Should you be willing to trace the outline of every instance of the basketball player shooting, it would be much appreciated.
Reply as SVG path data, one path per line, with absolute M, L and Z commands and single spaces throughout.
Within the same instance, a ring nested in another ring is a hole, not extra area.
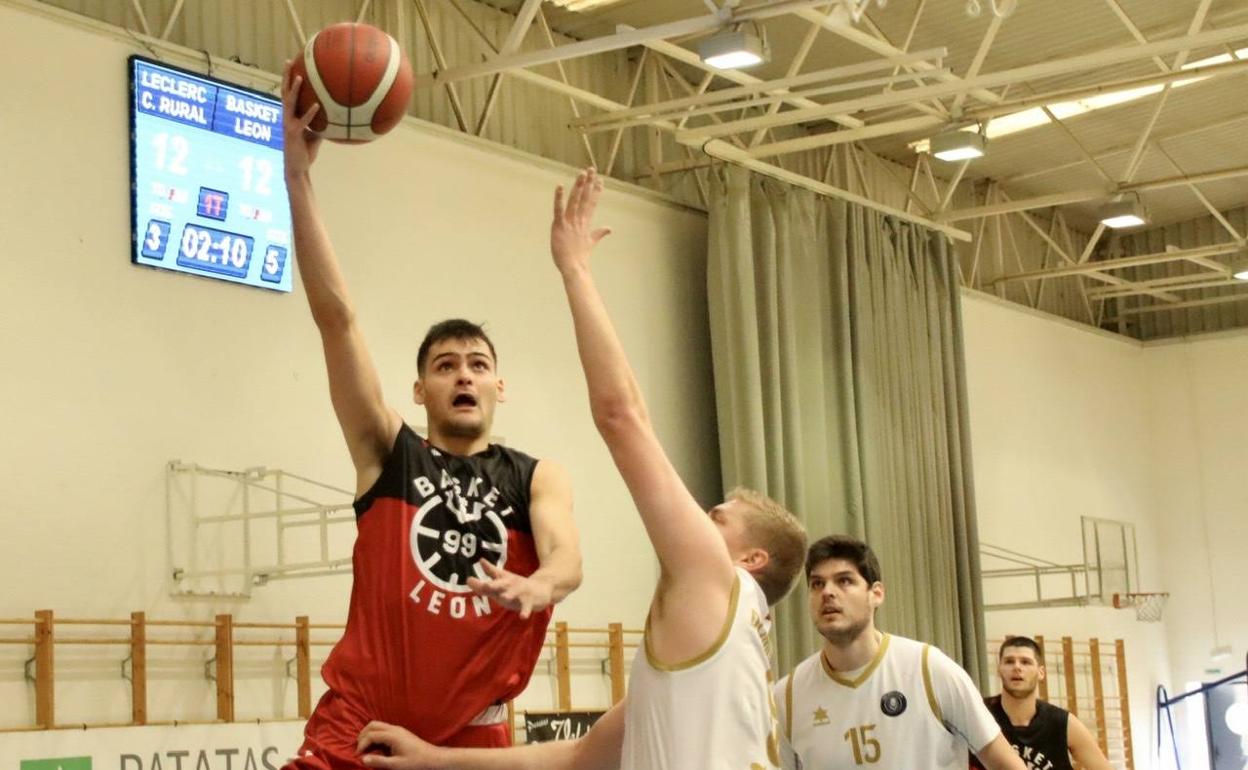
M 628 695 L 577 741 L 536 744 L 500 751 L 436 749 L 405 731 L 386 724 L 372 724 L 359 736 L 360 751 L 383 746 L 391 755 L 366 754 L 366 765 L 387 770 L 505 770 L 620 767 L 630 770 L 764 770 L 779 767 L 777 714 L 770 693 L 770 606 L 787 594 L 804 556 L 805 534 L 792 514 L 758 493 L 739 489 L 708 513 L 702 510 L 676 472 L 656 436 L 639 387 L 590 273 L 589 253 L 610 231 L 591 224 L 603 185 L 591 168 L 580 174 L 565 203 L 562 187 L 555 196 L 550 248 L 565 287 L 595 424 L 627 486 L 660 562 L 661 574 L 648 615 L 645 635 L 632 668 Z
M 332 403 L 356 472 L 357 537 L 353 559 L 354 582 L 345 632 L 321 670 L 328 689 L 306 725 L 304 746 L 287 767 L 296 770 L 361 768 L 355 738 L 371 719 L 400 724 L 435 744 L 455 746 L 509 746 L 505 702 L 524 690 L 543 645 L 551 607 L 578 586 L 581 576 L 579 548 L 571 516 L 570 484 L 559 466 L 489 442 L 494 409 L 505 393 L 493 344 L 479 326 L 457 319 L 436 324 L 419 347 L 414 401 L 424 407 L 429 437 L 419 437 L 386 402 L 335 253 L 315 201 L 310 173 L 321 140 L 307 130 L 319 107 L 298 114 L 295 104 L 301 81 L 287 64 L 283 82 L 285 169 L 298 265 L 310 309 L 322 341 Z

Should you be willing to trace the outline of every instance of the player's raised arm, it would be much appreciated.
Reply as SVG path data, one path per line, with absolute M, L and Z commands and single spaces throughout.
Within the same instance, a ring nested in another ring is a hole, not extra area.
M 665 597 L 678 593 L 680 606 L 685 607 L 687 625 L 719 631 L 735 577 L 725 541 L 679 477 L 656 436 L 640 390 L 593 279 L 589 263 L 590 251 L 610 230 L 592 227 L 592 218 L 603 185 L 592 169 L 581 173 L 565 201 L 562 187 L 556 191 L 551 236 L 552 256 L 562 276 L 575 328 L 578 351 L 586 378 L 593 417 L 632 496 L 663 569 L 657 601 L 661 606 Z M 698 654 L 700 641 L 693 641 L 693 654 Z M 700 614 L 706 616 L 710 623 L 698 623 Z
M 284 71 L 283 86 L 285 177 L 289 195 L 295 251 L 301 279 L 314 320 L 321 335 L 333 406 L 357 472 L 357 492 L 364 492 L 380 474 L 381 463 L 393 442 L 402 420 L 384 402 L 379 378 L 356 321 L 356 314 L 328 234 L 317 207 L 309 171 L 322 141 L 306 129 L 319 107 L 315 105 L 300 116 L 295 106 L 300 83 L 288 63 Z

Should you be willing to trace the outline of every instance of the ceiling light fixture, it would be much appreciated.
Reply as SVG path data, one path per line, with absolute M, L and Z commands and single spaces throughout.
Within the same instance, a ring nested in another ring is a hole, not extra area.
M 1121 229 L 1141 226 L 1147 224 L 1148 219 L 1146 210 L 1138 195 L 1130 194 L 1120 200 L 1106 204 L 1100 210 L 1100 223 L 1112 229 Z
M 698 42 L 698 53 L 704 63 L 717 69 L 737 69 L 756 65 L 768 60 L 768 53 L 765 41 L 761 35 L 742 29 L 723 30 Z
M 930 151 L 935 158 L 948 162 L 969 160 L 981 157 L 986 153 L 986 141 L 982 133 L 964 130 L 950 130 L 932 137 L 930 141 Z

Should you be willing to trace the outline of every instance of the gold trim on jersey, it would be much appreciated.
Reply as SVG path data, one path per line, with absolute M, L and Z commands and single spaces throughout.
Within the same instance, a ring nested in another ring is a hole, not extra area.
M 874 657 L 862 672 L 855 679 L 850 679 L 842 675 L 833 669 L 827 659 L 823 649 L 819 654 L 820 662 L 824 672 L 834 681 L 846 687 L 856 688 L 863 684 L 872 674 L 882 661 L 889 645 L 891 635 L 883 633 L 880 645 Z
M 921 666 L 923 682 L 929 706 L 931 711 L 943 728 L 945 725 L 945 721 L 933 688 L 928 659 L 931 646 L 924 644 L 921 658 Z
M 717 639 L 707 650 L 691 659 L 676 664 L 667 664 L 658 660 L 651 647 L 650 638 L 650 617 L 647 615 L 643 639 L 647 661 L 651 667 L 659 671 L 674 672 L 690 668 L 712 657 L 726 642 L 734 622 L 737 609 L 741 583 L 740 574 L 734 574 L 734 582 L 730 597 L 729 605 L 725 622 Z
M 793 680 L 796 673 L 796 668 L 787 678 L 785 692 L 785 719 L 786 723 L 785 730 L 787 739 L 791 742 L 793 734 L 792 730 L 793 714 Z

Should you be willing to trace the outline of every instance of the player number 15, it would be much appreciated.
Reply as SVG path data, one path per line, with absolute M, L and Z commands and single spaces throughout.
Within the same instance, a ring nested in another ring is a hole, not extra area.
M 861 766 L 865 763 L 872 764 L 879 761 L 881 754 L 881 747 L 878 740 L 869 736 L 877 725 L 871 724 L 850 728 L 844 735 L 845 740 L 851 743 L 856 764 Z

